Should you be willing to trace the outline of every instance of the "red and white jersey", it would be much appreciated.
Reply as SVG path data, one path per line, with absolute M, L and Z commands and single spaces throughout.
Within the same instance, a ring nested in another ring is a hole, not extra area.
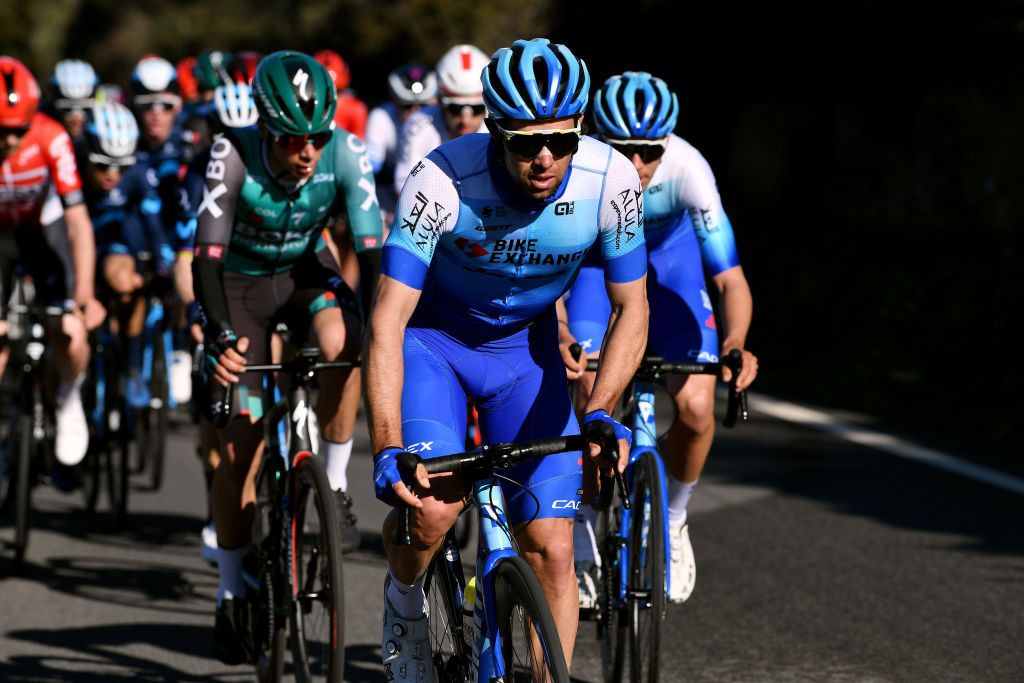
M 0 231 L 25 226 L 37 226 L 51 223 L 63 214 L 63 209 L 81 203 L 83 199 L 82 186 L 70 137 L 59 123 L 42 113 L 35 113 L 29 131 L 15 151 L 2 160 L 0 167 Z

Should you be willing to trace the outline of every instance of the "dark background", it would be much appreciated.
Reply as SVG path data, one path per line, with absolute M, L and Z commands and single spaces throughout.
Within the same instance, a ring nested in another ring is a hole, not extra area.
M 546 36 L 566 44 L 589 64 L 595 85 L 623 70 L 647 70 L 665 79 L 679 95 L 682 111 L 676 132 L 699 148 L 714 168 L 756 302 L 750 346 L 762 361 L 758 389 L 831 406 L 849 408 L 935 434 L 978 442 L 1015 456 L 1024 444 L 1014 389 L 1017 316 L 1023 304 L 1019 273 L 1024 144 L 1024 2 L 894 3 L 865 0 L 845 2 L 585 2 L 447 0 L 281 2 L 149 3 L 106 0 L 37 0 L 0 6 L 0 51 L 21 57 L 43 78 L 61 56 L 89 59 L 106 80 L 125 83 L 137 57 L 152 51 L 175 61 L 201 49 L 336 49 L 350 62 L 354 87 L 371 106 L 385 99 L 385 75 L 394 65 L 414 59 L 431 64 L 454 42 L 474 42 L 487 53 L 520 37 Z

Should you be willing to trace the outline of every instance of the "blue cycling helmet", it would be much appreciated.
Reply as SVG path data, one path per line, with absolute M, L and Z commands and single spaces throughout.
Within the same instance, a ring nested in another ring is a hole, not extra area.
M 643 139 L 654 140 L 664 138 L 673 132 L 677 121 L 679 109 L 677 96 L 671 92 L 664 81 L 646 72 L 628 72 L 608 78 L 595 95 L 594 120 L 598 133 L 605 139 Z
M 535 120 L 581 115 L 585 110 L 588 100 L 590 79 L 586 64 L 563 45 L 551 43 L 548 39 L 538 38 L 530 40 L 516 40 L 510 48 L 502 48 L 495 52 L 481 74 L 484 102 L 492 118 L 499 119 Z

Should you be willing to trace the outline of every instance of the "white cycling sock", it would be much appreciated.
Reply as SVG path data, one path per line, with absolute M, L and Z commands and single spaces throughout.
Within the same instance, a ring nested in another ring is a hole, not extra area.
M 680 526 L 686 523 L 687 515 L 687 506 L 699 480 L 695 480 L 692 482 L 682 482 L 669 475 L 668 497 L 669 524 L 672 526 Z
M 224 599 L 244 598 L 247 591 L 242 574 L 242 565 L 246 547 L 228 549 L 218 546 L 217 553 L 218 558 L 219 580 L 217 599 L 217 606 L 221 605 Z
M 354 438 L 343 443 L 333 442 L 326 439 L 321 439 L 322 451 L 325 459 L 324 464 L 331 488 L 336 491 L 347 491 L 347 469 L 351 455 Z
M 577 514 L 573 529 L 574 554 L 576 562 L 591 562 L 600 567 L 600 557 L 597 551 L 596 539 L 593 529 L 596 519 L 596 512 L 591 506 L 583 504 Z
M 425 574 L 412 585 L 405 584 L 396 579 L 392 573 L 387 591 L 387 598 L 397 614 L 404 619 L 417 619 L 426 613 L 425 606 L 425 594 L 424 590 Z

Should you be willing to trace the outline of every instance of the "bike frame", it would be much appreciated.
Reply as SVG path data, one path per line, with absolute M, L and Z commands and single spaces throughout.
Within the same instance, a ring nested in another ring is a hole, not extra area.
M 154 347 L 156 343 L 162 343 L 164 347 L 165 368 L 168 406 L 173 409 L 176 405 L 171 387 L 170 369 L 173 356 L 173 341 L 172 330 L 163 324 L 165 317 L 165 304 L 159 297 L 149 296 L 147 304 L 147 311 L 142 334 L 143 350 L 142 376 L 146 384 L 150 384 L 153 374 L 153 363 Z
M 631 491 L 635 483 L 635 463 L 644 452 L 654 452 L 659 471 L 662 491 L 662 519 L 668 519 L 667 498 L 667 479 L 663 461 L 657 450 L 657 430 L 655 418 L 655 386 L 651 381 L 644 379 L 636 379 L 633 383 L 633 391 L 635 406 L 633 413 L 633 444 L 631 448 L 625 474 Z M 620 603 L 626 600 L 630 567 L 628 558 L 629 548 L 624 536 L 620 536 L 619 550 L 619 583 L 618 598 Z M 644 514 L 644 510 L 628 509 L 619 505 L 619 526 L 620 534 L 624 534 L 631 528 L 632 514 Z M 665 552 L 665 590 L 667 595 L 670 588 L 671 562 L 670 553 Z M 664 548 L 670 548 L 670 534 L 667 524 L 664 524 Z

